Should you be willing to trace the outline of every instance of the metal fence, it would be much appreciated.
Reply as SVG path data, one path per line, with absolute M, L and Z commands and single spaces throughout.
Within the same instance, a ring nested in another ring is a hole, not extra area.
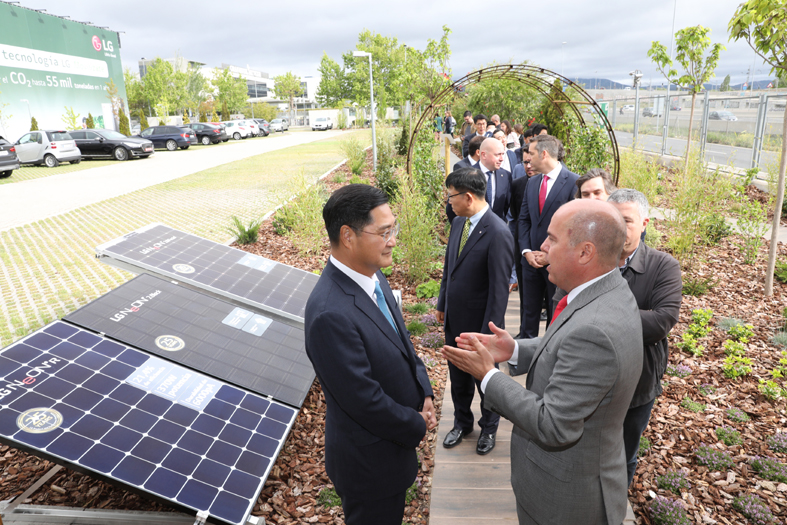
M 666 94 L 653 95 L 647 91 L 638 97 L 620 98 L 607 102 L 608 115 L 620 145 L 629 147 L 636 142 L 638 148 L 666 155 L 684 156 L 687 145 L 689 126 L 691 120 L 692 151 L 700 150 L 707 161 L 745 169 L 757 168 L 765 172 L 775 171 L 778 167 L 778 161 L 782 143 L 782 128 L 787 93 L 778 93 L 751 95 L 707 91 L 697 95 L 693 119 L 691 117 L 691 96 L 684 94 L 670 94 L 668 102 Z

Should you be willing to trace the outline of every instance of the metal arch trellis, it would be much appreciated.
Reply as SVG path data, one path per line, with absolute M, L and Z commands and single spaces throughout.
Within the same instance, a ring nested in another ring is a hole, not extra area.
M 417 134 L 428 116 L 432 114 L 434 109 L 443 103 L 455 93 L 470 85 L 484 81 L 505 78 L 513 79 L 533 88 L 553 103 L 561 115 L 566 114 L 562 106 L 567 105 L 575 116 L 582 127 L 586 127 L 587 123 L 584 116 L 577 106 L 587 106 L 592 113 L 604 127 L 609 138 L 614 163 L 612 175 L 616 185 L 618 183 L 620 168 L 619 148 L 613 129 L 606 115 L 596 101 L 579 85 L 567 78 L 550 70 L 543 68 L 524 64 L 518 65 L 509 64 L 492 66 L 469 73 L 438 93 L 428 106 L 424 108 L 416 123 L 409 141 L 406 167 L 409 173 L 411 169 L 413 149 Z M 550 90 L 555 80 L 560 80 L 567 87 L 573 88 L 582 100 L 570 100 L 563 90 L 556 98 Z

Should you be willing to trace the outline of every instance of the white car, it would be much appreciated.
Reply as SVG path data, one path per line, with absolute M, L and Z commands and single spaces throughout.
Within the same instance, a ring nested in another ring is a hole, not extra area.
M 260 136 L 261 132 L 259 128 L 259 126 L 254 120 L 249 119 L 242 121 L 242 122 L 252 130 L 252 136 L 256 137 Z
M 233 120 L 229 121 L 222 121 L 226 128 L 227 137 L 231 137 L 235 140 L 240 140 L 254 135 L 253 134 L 251 127 L 246 124 L 246 121 L 242 120 Z
M 16 154 L 21 164 L 31 164 L 38 165 L 43 164 L 50 168 L 58 166 L 60 162 L 69 162 L 73 164 L 79 163 L 83 157 L 72 136 L 65 130 L 40 130 L 26 133 L 15 143 Z
M 317 118 L 312 126 L 312 131 L 321 130 L 327 130 L 332 129 L 333 125 L 330 119 L 325 117 Z
M 288 121 L 285 119 L 274 119 L 270 121 L 270 127 L 271 131 L 276 131 L 283 132 L 288 130 Z
M 623 110 L 628 111 L 634 111 L 635 109 L 635 105 L 631 104 L 627 104 L 622 107 Z

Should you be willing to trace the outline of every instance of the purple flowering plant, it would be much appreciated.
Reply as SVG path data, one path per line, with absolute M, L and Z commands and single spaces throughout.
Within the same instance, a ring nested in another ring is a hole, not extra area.
M 658 495 L 650 504 L 650 513 L 653 523 L 657 525 L 689 525 L 690 521 L 686 513 L 685 508 L 681 501 L 677 500 L 672 500 Z

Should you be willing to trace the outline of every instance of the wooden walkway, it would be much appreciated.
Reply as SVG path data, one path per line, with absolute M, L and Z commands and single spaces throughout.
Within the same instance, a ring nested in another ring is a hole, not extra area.
M 475 450 L 479 432 L 477 425 L 473 433 L 453 449 L 442 448 L 442 441 L 453 425 L 453 406 L 450 394 L 450 379 L 447 383 L 438 430 L 438 443 L 436 449 L 434 474 L 432 484 L 430 514 L 430 525 L 500 525 L 517 523 L 515 498 L 510 484 L 510 441 L 513 424 L 501 417 L 494 450 L 486 456 L 477 455 Z M 510 293 L 505 326 L 515 336 L 519 328 L 519 297 L 517 293 Z M 630 505 L 623 525 L 636 524 Z M 480 416 L 480 404 L 476 394 L 473 405 L 473 410 L 476 417 Z M 525 375 L 514 378 L 524 386 Z M 545 330 L 546 323 L 542 322 L 541 333 Z M 507 373 L 505 365 L 501 364 L 501 370 Z

